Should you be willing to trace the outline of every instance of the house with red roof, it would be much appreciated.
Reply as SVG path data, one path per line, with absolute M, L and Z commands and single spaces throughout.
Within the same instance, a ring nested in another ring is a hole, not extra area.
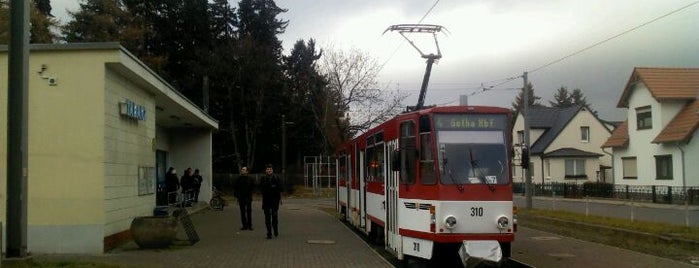
M 699 68 L 637 68 L 633 70 L 616 107 L 627 108 L 627 120 L 618 127 L 601 147 L 611 151 L 613 156 L 614 184 L 637 185 L 657 185 L 699 187 L 699 135 L 697 129 L 699 125 Z

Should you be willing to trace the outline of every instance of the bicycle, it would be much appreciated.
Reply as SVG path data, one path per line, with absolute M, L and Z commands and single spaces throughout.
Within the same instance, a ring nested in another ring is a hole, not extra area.
M 210 207 L 215 210 L 223 210 L 224 206 L 226 206 L 226 201 L 222 197 L 222 192 L 218 191 L 216 187 L 212 187 L 212 197 L 209 203 Z

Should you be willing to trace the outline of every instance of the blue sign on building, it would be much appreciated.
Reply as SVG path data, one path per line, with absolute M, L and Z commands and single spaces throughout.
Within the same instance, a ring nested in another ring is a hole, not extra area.
M 127 99 L 126 102 L 119 103 L 120 110 L 120 114 L 134 119 L 145 121 L 146 117 L 146 109 L 143 105 L 138 105 L 132 101 Z

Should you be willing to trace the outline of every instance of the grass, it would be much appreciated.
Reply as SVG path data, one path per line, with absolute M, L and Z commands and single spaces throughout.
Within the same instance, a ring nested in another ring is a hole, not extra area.
M 635 221 L 607 217 L 589 216 L 563 211 L 558 211 L 531 209 L 520 209 L 518 215 L 518 225 L 554 233 L 583 240 L 595 242 L 685 262 L 694 262 L 699 261 L 699 227 L 688 227 L 659 223 Z

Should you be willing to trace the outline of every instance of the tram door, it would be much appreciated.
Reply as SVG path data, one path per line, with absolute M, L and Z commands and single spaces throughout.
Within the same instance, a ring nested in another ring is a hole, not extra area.
M 351 218 L 351 210 L 353 205 L 352 190 L 353 181 L 355 181 L 352 179 L 353 173 L 353 160 L 352 155 L 351 153 L 347 155 L 346 162 L 346 194 L 347 210 L 345 214 L 345 220 L 350 220 Z
M 386 226 L 385 230 L 386 232 L 385 240 L 386 238 L 386 249 L 396 253 L 403 248 L 400 245 L 400 239 L 398 235 L 397 216 L 398 194 L 398 179 L 397 172 L 391 171 L 395 168 L 391 166 L 387 169 L 386 176 L 385 188 Z M 393 165 L 394 157 L 393 152 L 398 149 L 397 140 L 394 140 L 387 143 L 386 158 L 386 162 L 388 165 Z
M 366 223 L 366 189 L 365 170 L 364 166 L 365 160 L 365 153 L 363 150 L 359 150 L 358 159 L 358 165 L 363 167 L 359 169 L 359 173 L 357 178 L 359 179 L 359 199 L 360 221 L 360 227 L 365 229 Z

